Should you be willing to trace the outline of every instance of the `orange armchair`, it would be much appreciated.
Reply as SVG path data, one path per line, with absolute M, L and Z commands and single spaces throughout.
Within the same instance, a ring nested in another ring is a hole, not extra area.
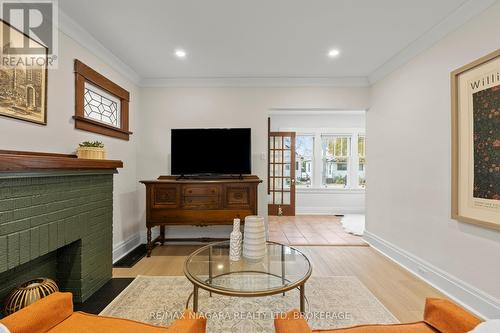
M 58 292 L 50 295 L 21 310 L 6 317 L 0 320 L 0 324 L 4 326 L 12 333 L 115 333 L 134 333 L 138 332 L 145 333 L 205 333 L 206 323 L 206 319 L 196 315 L 188 310 L 184 311 L 184 316 L 180 319 L 176 321 L 168 328 L 151 325 L 125 319 L 105 317 L 93 315 L 81 312 L 73 312 L 72 293 L 62 293 Z
M 379 325 L 363 325 L 347 328 L 324 330 L 312 330 L 304 319 L 300 315 L 298 311 L 294 310 L 289 312 L 284 316 L 275 319 L 275 327 L 277 333 L 310 333 L 314 332 L 333 333 L 464 333 L 468 332 L 477 326 L 481 321 L 480 319 L 448 300 L 427 298 L 426 302 L 423 321 L 401 324 Z

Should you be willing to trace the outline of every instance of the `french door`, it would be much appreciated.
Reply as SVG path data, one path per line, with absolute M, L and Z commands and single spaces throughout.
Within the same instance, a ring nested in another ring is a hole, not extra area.
M 268 214 L 275 216 L 281 215 L 288 216 L 295 216 L 295 132 L 269 132 L 269 142 L 268 189 Z

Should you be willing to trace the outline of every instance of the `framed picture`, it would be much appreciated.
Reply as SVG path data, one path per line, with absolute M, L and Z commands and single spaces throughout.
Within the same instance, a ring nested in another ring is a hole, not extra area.
M 17 54 L 2 54 L 2 60 L 0 64 L 0 115 L 40 124 L 46 125 L 47 119 L 47 79 L 48 73 L 47 69 L 48 53 L 48 49 L 44 46 L 2 20 L 0 20 L 0 37 L 3 51 L 11 43 L 17 45 L 22 45 L 25 38 L 29 38 L 29 43 L 33 43 L 40 47 L 45 48 L 45 60 L 42 64 L 40 61 L 29 61 L 34 58 L 29 55 L 25 56 Z M 10 29 L 9 35 L 11 39 L 8 41 L 4 39 L 6 29 Z
M 476 224 L 495 229 L 500 229 L 500 50 L 496 51 L 458 69 L 451 73 L 452 117 L 452 218 L 468 223 Z

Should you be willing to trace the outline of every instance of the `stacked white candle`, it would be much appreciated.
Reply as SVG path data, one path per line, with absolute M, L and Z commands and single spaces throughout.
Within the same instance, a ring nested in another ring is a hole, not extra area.
M 247 216 L 245 219 L 244 233 L 243 248 L 243 256 L 247 259 L 254 261 L 258 261 L 264 258 L 266 251 L 266 236 L 265 231 L 264 218 L 259 216 Z

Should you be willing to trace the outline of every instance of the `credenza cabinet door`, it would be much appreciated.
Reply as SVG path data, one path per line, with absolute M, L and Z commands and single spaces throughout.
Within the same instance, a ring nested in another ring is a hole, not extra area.
M 150 192 L 152 207 L 155 208 L 178 208 L 180 205 L 180 194 L 181 186 L 173 184 L 156 184 L 151 187 L 151 194 Z
M 253 187 L 245 185 L 227 185 L 225 191 L 225 201 L 224 199 L 225 208 L 230 209 L 251 209 L 254 199 Z

